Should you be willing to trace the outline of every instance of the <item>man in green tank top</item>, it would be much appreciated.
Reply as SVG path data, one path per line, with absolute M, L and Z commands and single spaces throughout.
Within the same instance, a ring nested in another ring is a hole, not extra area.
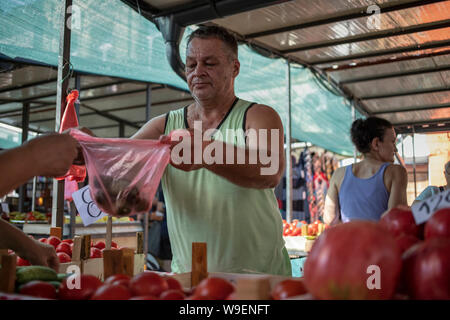
M 282 222 L 273 188 L 279 183 L 284 170 L 284 137 L 281 119 L 271 107 L 242 100 L 235 97 L 234 82 L 240 71 L 236 38 L 221 27 L 199 27 L 188 39 L 185 71 L 189 88 L 195 102 L 188 106 L 151 119 L 132 137 L 138 139 L 157 139 L 177 129 L 186 129 L 183 141 L 172 141 L 171 163 L 166 169 L 162 179 L 162 185 L 165 198 L 168 229 L 173 253 L 172 272 L 191 272 L 191 252 L 192 242 L 207 242 L 208 272 L 261 273 L 291 276 L 291 266 L 282 235 Z

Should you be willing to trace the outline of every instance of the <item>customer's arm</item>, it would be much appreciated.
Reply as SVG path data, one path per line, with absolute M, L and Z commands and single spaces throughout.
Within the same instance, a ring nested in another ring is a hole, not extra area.
M 53 134 L 37 137 L 16 148 L 6 150 L 0 153 L 0 172 L 2 176 L 0 180 L 0 197 L 6 194 L 10 191 L 25 183 L 31 178 L 35 176 L 61 176 L 65 174 L 69 168 L 77 154 L 77 142 L 74 138 L 67 134 Z
M 53 246 L 34 240 L 17 228 L 4 220 L 0 218 L 0 248 L 9 249 L 13 250 L 16 254 L 34 265 L 41 265 L 50 267 L 58 271 L 59 261 Z

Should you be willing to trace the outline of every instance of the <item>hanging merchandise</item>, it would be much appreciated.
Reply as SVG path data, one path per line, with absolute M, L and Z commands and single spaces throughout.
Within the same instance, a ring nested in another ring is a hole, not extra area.
M 304 154 L 306 174 L 306 181 L 307 197 L 310 216 L 308 221 L 306 222 L 312 222 L 316 216 L 317 211 L 316 200 L 314 191 L 313 180 L 313 175 L 312 156 L 309 150 L 310 149 L 305 149 Z

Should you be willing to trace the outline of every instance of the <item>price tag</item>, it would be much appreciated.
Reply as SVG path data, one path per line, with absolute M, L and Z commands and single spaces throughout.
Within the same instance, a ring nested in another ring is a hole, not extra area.
M 423 201 L 421 201 L 413 205 L 411 208 L 415 221 L 417 225 L 421 224 L 427 221 L 433 214 L 433 213 L 442 208 L 450 207 L 450 189 L 448 189 Z
M 87 185 L 72 194 L 72 197 L 78 211 L 85 227 L 95 222 L 103 217 L 107 215 L 107 214 L 100 210 L 92 199 L 90 192 L 89 185 Z

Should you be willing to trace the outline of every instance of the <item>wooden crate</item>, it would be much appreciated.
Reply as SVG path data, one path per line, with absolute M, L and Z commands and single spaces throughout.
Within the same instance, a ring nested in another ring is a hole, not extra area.
M 104 250 L 102 258 L 90 258 L 91 239 L 90 235 L 78 236 L 74 236 L 74 244 L 72 254 L 72 262 L 60 264 L 59 273 L 67 273 L 68 268 L 75 265 L 79 267 L 82 274 L 93 275 L 103 281 L 109 275 L 119 273 L 127 274 L 133 276 L 144 271 L 145 261 L 145 255 L 143 252 L 143 238 L 141 233 L 138 233 L 136 238 L 137 244 L 137 248 L 136 252 L 132 249 L 126 248 L 119 250 Z M 111 254 L 110 253 L 115 251 L 118 253 L 112 253 L 115 260 L 110 260 Z

